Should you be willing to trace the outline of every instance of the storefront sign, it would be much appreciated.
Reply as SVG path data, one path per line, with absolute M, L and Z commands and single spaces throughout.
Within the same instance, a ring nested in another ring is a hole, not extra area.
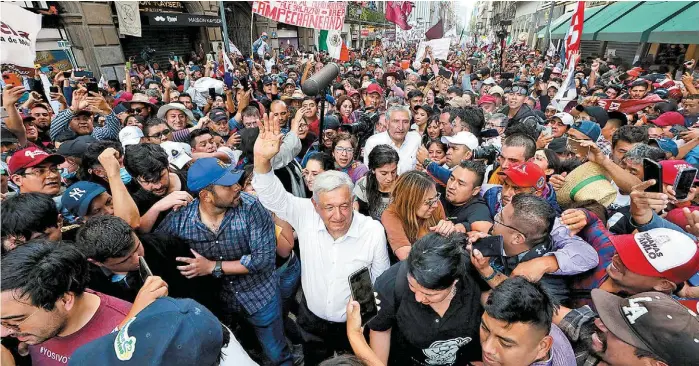
M 171 12 L 180 13 L 185 12 L 185 8 L 183 3 L 179 1 L 139 1 L 139 9 L 144 12 Z
M 255 1 L 252 7 L 253 13 L 276 21 L 301 27 L 323 30 L 342 30 L 343 25 L 346 12 L 346 2 L 342 1 L 302 1 L 298 2 L 290 1 Z
M 147 17 L 149 25 L 156 26 L 203 26 L 207 27 L 220 26 L 222 21 L 219 17 L 213 16 L 190 14 L 162 13 L 142 13 Z
M 363 37 L 367 37 L 369 34 L 369 30 L 367 29 L 361 29 L 361 36 Z

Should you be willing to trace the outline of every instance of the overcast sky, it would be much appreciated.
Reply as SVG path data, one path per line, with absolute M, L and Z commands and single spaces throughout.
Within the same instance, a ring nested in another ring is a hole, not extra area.
M 455 9 L 457 12 L 457 14 L 460 18 L 459 22 L 465 27 L 469 27 L 468 26 L 473 8 L 473 2 L 465 0 L 455 0 Z

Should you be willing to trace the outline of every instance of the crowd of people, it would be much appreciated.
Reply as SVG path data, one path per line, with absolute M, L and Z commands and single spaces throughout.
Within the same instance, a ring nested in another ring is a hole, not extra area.
M 252 58 L 218 52 L 171 58 L 165 65 L 154 62 L 128 62 L 124 80 L 111 80 L 99 86 L 80 69 L 46 74 L 53 84 L 49 95 L 41 91 L 40 71 L 24 85 L 6 85 L 2 90 L 2 282 L 2 365 L 116 365 L 124 363 L 159 365 L 629 365 L 696 365 L 699 360 L 699 198 L 693 184 L 680 196 L 674 183 L 679 173 L 699 165 L 699 94 L 694 61 L 628 64 L 618 59 L 574 56 L 569 61 L 518 45 L 504 49 L 453 46 L 445 59 L 435 58 L 430 48 L 417 60 L 417 45 L 382 47 L 379 43 L 351 53 L 324 95 L 304 95 L 300 85 L 332 61 L 325 52 L 277 52 L 262 34 Z M 368 267 L 378 308 L 376 316 L 362 320 L 361 305 L 352 299 L 349 275 Z M 568 101 L 556 96 L 568 79 L 578 97 Z M 657 162 L 663 174 L 649 180 L 647 161 Z

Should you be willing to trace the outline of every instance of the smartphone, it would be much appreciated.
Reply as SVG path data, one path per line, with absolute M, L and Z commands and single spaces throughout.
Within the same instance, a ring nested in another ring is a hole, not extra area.
M 69 71 L 64 71 L 63 73 L 63 77 L 66 78 L 70 78 L 71 74 L 71 72 Z
M 75 77 L 86 77 L 90 78 L 94 77 L 92 72 L 88 71 L 75 71 L 74 73 Z
M 643 161 L 644 177 L 643 181 L 647 181 L 652 179 L 655 180 L 655 184 L 646 189 L 647 192 L 663 193 L 662 184 L 662 166 L 658 163 L 654 161 L 644 157 Z
M 474 243 L 472 243 L 472 249 L 478 249 L 484 257 L 495 257 L 503 255 L 503 247 L 504 243 L 503 236 L 497 235 L 495 236 L 490 236 L 480 239 Z
M 676 178 L 673 186 L 675 193 L 675 198 L 680 201 L 684 200 L 688 197 L 690 189 L 695 181 L 697 174 L 697 169 L 693 167 L 685 167 L 680 170 Z
M 50 92 L 53 93 L 58 93 L 59 91 L 58 87 L 56 86 L 50 86 Z
M 215 88 L 208 88 L 209 95 L 213 101 L 214 99 L 215 101 L 216 96 L 216 92 Z
M 687 281 L 690 285 L 695 287 L 699 286 L 699 272 L 698 272 Z
M 542 81 L 547 82 L 549 81 L 551 73 L 552 73 L 552 69 L 550 68 L 546 68 L 543 73 L 542 77 Z
M 127 61 L 125 64 L 126 68 L 130 70 L 132 69 L 132 63 L 131 61 Z
M 543 130 L 544 135 L 547 136 L 551 136 L 552 134 L 552 127 L 550 126 L 545 126 Z
M 451 79 L 453 73 L 450 71 L 446 69 L 442 68 L 440 68 L 438 74 L 440 74 L 438 75 L 447 79 Z
M 349 275 L 349 281 L 352 299 L 360 304 L 360 310 L 362 325 L 363 326 L 371 320 L 378 314 L 378 310 L 375 299 L 374 292 L 368 267 L 365 267 Z
M 473 66 L 474 66 L 478 65 L 479 61 L 479 60 L 475 58 L 472 58 L 468 60 L 469 64 Z
M 142 281 L 146 282 L 145 281 L 149 276 L 153 276 L 153 274 L 145 260 L 142 256 L 139 256 L 139 273 L 141 277 Z
M 87 85 L 87 89 L 88 93 L 94 92 L 97 93 L 99 92 L 98 88 L 98 84 L 93 82 L 90 82 L 85 85 Z
M 244 91 L 248 91 L 250 88 L 249 83 L 247 77 L 243 77 L 239 80 L 244 89 Z
M 17 86 L 21 86 L 23 85 L 22 80 L 17 74 L 13 73 L 8 73 L 2 75 L 4 82 L 6 85 Z

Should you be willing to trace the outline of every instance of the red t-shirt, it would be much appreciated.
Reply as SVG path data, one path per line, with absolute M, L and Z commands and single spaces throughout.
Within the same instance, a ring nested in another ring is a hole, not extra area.
M 316 135 L 316 136 L 320 136 L 320 130 L 319 132 L 320 124 L 320 120 L 321 119 L 317 118 L 316 119 L 308 124 L 309 131 Z
M 78 331 L 70 335 L 63 337 L 55 337 L 43 343 L 29 346 L 29 350 L 33 366 L 47 366 L 64 365 L 68 364 L 69 358 L 76 349 L 98 338 L 115 331 L 117 326 L 123 321 L 131 308 L 131 303 L 97 292 L 86 290 L 87 293 L 91 293 L 97 295 L 100 299 L 100 305 L 95 313 L 85 326 Z

